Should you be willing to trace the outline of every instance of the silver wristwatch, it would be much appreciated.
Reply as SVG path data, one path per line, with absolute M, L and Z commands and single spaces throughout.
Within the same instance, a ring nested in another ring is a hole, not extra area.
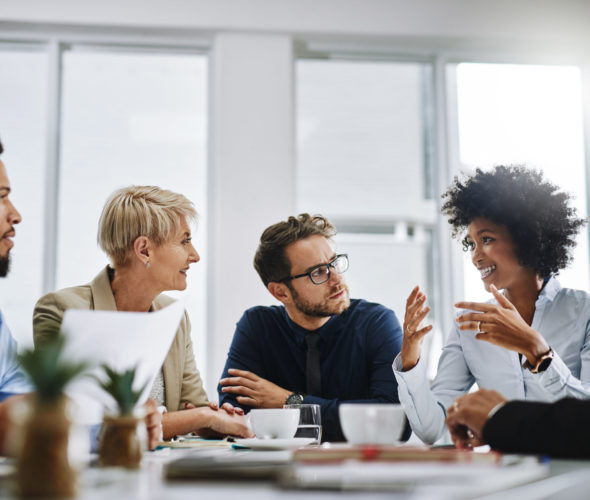
M 302 404 L 305 397 L 305 395 L 300 393 L 292 393 L 286 398 L 285 403 L 287 405 L 300 405 Z

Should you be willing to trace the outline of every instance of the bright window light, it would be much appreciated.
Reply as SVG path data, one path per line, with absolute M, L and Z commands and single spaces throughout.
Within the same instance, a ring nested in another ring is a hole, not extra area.
M 584 159 L 581 72 L 578 67 L 463 63 L 448 69 L 456 72 L 458 111 L 459 153 L 462 171 L 471 172 L 475 167 L 489 168 L 495 165 L 523 164 L 543 170 L 546 178 L 571 194 L 579 216 L 586 217 L 586 177 Z M 560 273 L 558 279 L 566 287 L 590 290 L 587 229 L 579 234 L 572 265 Z M 469 300 L 487 300 L 490 296 L 483 288 L 480 277 L 466 254 L 464 269 L 464 291 Z

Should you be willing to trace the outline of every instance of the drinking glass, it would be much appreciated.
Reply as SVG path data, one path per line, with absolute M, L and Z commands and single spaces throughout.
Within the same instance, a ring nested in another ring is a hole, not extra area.
M 298 438 L 313 438 L 314 440 L 313 444 L 319 445 L 321 442 L 322 427 L 321 426 L 321 414 L 320 405 L 316 404 L 304 404 L 298 405 L 284 405 L 283 408 L 300 408 L 300 418 L 299 423 L 295 437 Z

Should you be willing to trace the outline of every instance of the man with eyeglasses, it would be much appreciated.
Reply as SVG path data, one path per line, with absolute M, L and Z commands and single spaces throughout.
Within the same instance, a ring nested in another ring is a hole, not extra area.
M 269 227 L 263 232 L 254 260 L 254 265 L 265 286 L 283 306 L 258 306 L 247 310 L 238 322 L 219 387 L 220 404 L 229 402 L 248 411 L 252 408 L 280 408 L 285 404 L 320 404 L 324 441 L 340 441 L 344 439 L 338 417 L 338 405 L 344 402 L 365 403 L 398 403 L 397 384 L 390 365 L 401 349 L 402 329 L 393 311 L 381 305 L 358 299 L 350 299 L 344 275 L 349 265 L 347 254 L 336 254 L 332 240 L 336 228 L 324 217 L 301 214 Z

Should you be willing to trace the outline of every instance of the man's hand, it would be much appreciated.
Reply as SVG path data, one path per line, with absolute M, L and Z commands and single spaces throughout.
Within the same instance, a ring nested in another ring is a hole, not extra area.
M 477 330 L 476 338 L 522 354 L 526 357 L 530 364 L 535 365 L 540 356 L 549 350 L 549 346 L 541 334 L 529 326 L 520 315 L 515 306 L 497 290 L 495 286 L 491 284 L 490 289 L 498 304 L 467 302 L 459 302 L 454 306 L 461 309 L 469 309 L 477 312 L 465 313 L 457 317 L 458 329 L 463 330 Z
M 224 393 L 229 393 L 237 395 L 236 399 L 238 403 L 256 408 L 281 408 L 291 392 L 286 390 L 267 380 L 260 377 L 252 372 L 235 369 L 229 369 L 228 372 L 231 376 L 220 380 L 220 384 Z
M 144 405 L 145 413 L 146 411 L 145 421 L 148 439 L 148 449 L 153 450 L 158 444 L 162 438 L 162 416 L 158 410 L 158 407 L 156 403 L 153 399 L 148 399 Z
M 455 401 L 447 410 L 447 415 L 446 424 L 450 432 L 453 442 L 457 448 L 464 449 L 485 444 L 482 437 L 483 428 L 488 418 L 489 412 L 499 404 L 507 401 L 501 394 L 496 391 L 481 389 L 479 391 L 459 397 Z

